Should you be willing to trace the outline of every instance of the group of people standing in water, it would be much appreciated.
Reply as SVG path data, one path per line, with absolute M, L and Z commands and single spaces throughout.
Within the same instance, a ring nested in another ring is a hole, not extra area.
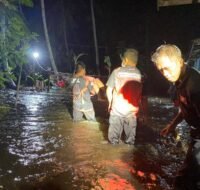
M 180 50 L 176 45 L 170 44 L 164 44 L 157 48 L 151 58 L 156 67 L 167 80 L 175 86 L 177 105 L 179 107 L 179 111 L 170 124 L 165 127 L 160 133 L 162 136 L 166 136 L 175 130 L 177 125 L 184 120 L 190 125 L 191 136 L 191 140 L 184 165 L 175 178 L 174 185 L 174 189 L 179 190 L 200 190 L 200 73 L 196 70 L 190 67 L 184 62 L 182 54 Z M 137 114 L 139 110 L 141 99 L 143 86 L 141 73 L 137 67 L 138 59 L 138 51 L 134 49 L 127 49 L 121 57 L 121 66 L 117 68 L 111 73 L 106 84 L 106 93 L 108 101 L 108 110 L 110 114 L 109 120 L 108 139 L 111 144 L 120 144 L 122 132 L 124 131 L 125 135 L 124 143 L 134 145 L 135 141 L 137 121 Z M 72 80 L 73 92 L 73 120 L 76 122 L 82 121 L 84 115 L 87 120 L 96 121 L 94 109 L 90 96 L 96 94 L 105 86 L 100 80 L 86 75 L 86 66 L 82 63 L 78 63 L 75 70 L 75 74 Z

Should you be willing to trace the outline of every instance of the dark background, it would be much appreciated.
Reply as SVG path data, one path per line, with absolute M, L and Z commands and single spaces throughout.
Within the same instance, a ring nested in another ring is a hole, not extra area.
M 200 37 L 200 4 L 165 7 L 161 7 L 158 12 L 156 0 L 94 0 L 94 6 L 98 41 L 100 58 L 100 67 L 102 76 L 106 74 L 104 59 L 105 54 L 110 56 L 113 68 L 120 65 L 119 53 L 125 48 L 133 47 L 139 50 L 140 54 L 139 68 L 148 75 L 147 83 L 149 94 L 165 94 L 168 84 L 155 69 L 150 60 L 151 53 L 160 45 L 166 42 L 175 44 L 181 49 L 186 60 L 191 46 L 191 40 Z M 59 71 L 66 72 L 73 72 L 73 65 L 69 61 L 66 55 L 66 49 L 64 41 L 64 23 L 66 23 L 66 33 L 69 49 L 77 54 L 82 53 L 88 54 L 81 59 L 87 64 L 89 73 L 96 73 L 95 57 L 90 4 L 90 0 L 45 0 L 48 28 L 54 55 Z M 44 65 L 49 65 L 48 53 L 46 49 L 41 15 L 40 0 L 34 0 L 34 8 L 24 8 L 23 11 L 27 22 L 31 30 L 39 34 L 39 40 L 33 44 L 33 48 L 37 49 L 42 53 L 41 61 Z

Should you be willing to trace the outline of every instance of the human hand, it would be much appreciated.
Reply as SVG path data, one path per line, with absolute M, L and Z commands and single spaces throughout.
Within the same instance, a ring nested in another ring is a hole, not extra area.
M 174 130 L 175 126 L 173 124 L 169 124 L 169 126 L 168 124 L 166 128 L 165 126 L 165 128 L 161 130 L 160 135 L 166 137 L 164 136 L 168 136 L 170 133 L 174 132 Z
M 84 79 L 89 82 L 94 82 L 95 78 L 87 75 L 83 77 L 85 78 Z

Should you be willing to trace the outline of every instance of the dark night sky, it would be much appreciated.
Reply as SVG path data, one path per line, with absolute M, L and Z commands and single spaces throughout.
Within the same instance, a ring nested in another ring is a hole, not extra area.
M 144 70 L 153 70 L 153 66 L 150 62 L 150 55 L 155 49 L 157 47 L 164 42 L 177 44 L 181 48 L 186 58 L 191 44 L 192 39 L 200 37 L 200 4 L 179 6 L 160 8 L 159 12 L 157 9 L 156 0 L 94 0 L 98 42 L 99 42 L 100 61 L 103 66 L 103 59 L 104 55 L 110 55 L 113 65 L 120 65 L 118 54 L 119 47 L 135 47 L 140 51 L 141 59 L 140 63 Z M 94 53 L 93 42 L 92 25 L 90 13 L 90 0 L 63 0 L 64 4 L 62 4 L 62 0 L 45 0 L 49 32 L 54 52 L 59 69 L 69 70 L 66 66 L 64 39 L 63 31 L 64 17 L 66 20 L 67 37 L 70 49 L 77 53 L 83 52 L 88 54 L 84 61 L 89 64 L 91 69 L 94 70 Z M 40 10 L 40 0 L 34 0 L 35 5 L 34 8 L 23 9 L 31 30 L 37 32 L 40 36 L 38 44 L 42 49 L 45 49 L 42 22 Z M 65 18 L 63 14 L 63 7 L 65 12 Z M 46 52 L 46 59 L 48 56 Z

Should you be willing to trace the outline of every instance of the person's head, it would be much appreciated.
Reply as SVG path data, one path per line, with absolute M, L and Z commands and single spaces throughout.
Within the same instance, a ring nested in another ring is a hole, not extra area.
M 77 76 L 85 76 L 86 74 L 86 67 L 84 63 L 83 62 L 79 62 L 76 64 L 75 73 Z
M 153 54 L 151 58 L 152 62 L 154 62 L 157 68 L 167 80 L 171 82 L 175 82 L 179 79 L 181 72 L 181 70 L 184 64 L 184 60 L 183 60 L 181 51 L 180 50 L 177 46 L 170 44 L 164 44 L 166 45 L 162 45 L 156 49 L 155 53 Z
M 122 65 L 125 66 L 136 66 L 138 61 L 138 51 L 134 49 L 128 49 L 124 52 L 123 56 L 121 56 L 122 61 Z

